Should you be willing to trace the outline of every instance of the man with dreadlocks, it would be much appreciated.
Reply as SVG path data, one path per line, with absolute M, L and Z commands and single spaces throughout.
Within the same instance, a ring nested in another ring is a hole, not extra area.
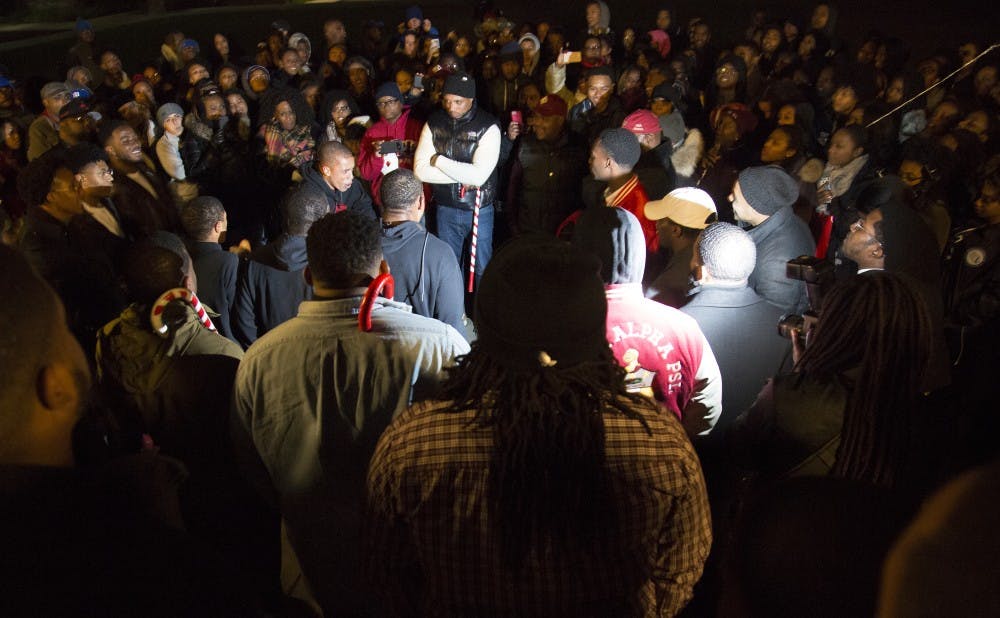
M 752 407 L 735 420 L 727 436 L 729 451 L 737 465 L 759 472 L 762 479 L 830 474 L 890 487 L 916 480 L 915 466 L 930 455 L 916 450 L 913 440 L 919 419 L 921 386 L 930 352 L 932 325 L 929 311 L 918 288 L 904 276 L 882 271 L 863 273 L 836 285 L 822 302 L 819 321 L 792 373 L 778 375 L 765 386 Z
M 627 392 L 624 371 L 615 361 L 604 338 L 607 307 L 597 259 L 565 243 L 540 236 L 523 236 L 506 245 L 484 273 L 476 304 L 477 341 L 443 385 L 443 400 L 412 407 L 395 419 L 380 439 L 368 475 L 366 551 L 369 576 L 388 615 L 673 616 L 685 606 L 701 573 L 711 542 L 710 516 L 700 465 L 676 415 L 661 413 L 650 399 Z

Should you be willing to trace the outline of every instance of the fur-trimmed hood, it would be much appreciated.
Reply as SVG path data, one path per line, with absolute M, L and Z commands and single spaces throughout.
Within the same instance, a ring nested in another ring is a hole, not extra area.
M 690 178 L 694 175 L 698 161 L 700 160 L 704 150 L 704 140 L 700 130 L 693 128 L 688 132 L 684 141 L 671 155 L 671 160 L 678 176 Z

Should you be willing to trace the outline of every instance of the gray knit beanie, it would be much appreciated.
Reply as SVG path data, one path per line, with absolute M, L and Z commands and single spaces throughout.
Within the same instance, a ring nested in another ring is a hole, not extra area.
M 172 103 L 165 103 L 159 107 L 156 113 L 157 124 L 162 127 L 165 120 L 170 116 L 175 114 L 180 115 L 183 119 L 184 113 L 180 105 L 170 102 Z
M 638 162 L 641 155 L 641 149 L 637 137 L 629 130 L 622 128 L 612 128 L 604 131 L 600 134 L 599 141 L 601 145 L 612 159 L 620 166 L 631 169 Z
M 710 272 L 713 278 L 726 282 L 739 282 L 747 280 L 756 266 L 756 246 L 748 234 L 739 227 L 729 223 L 719 222 L 708 226 L 700 235 L 698 241 L 698 252 L 702 263 Z
M 756 212 L 768 216 L 772 215 L 782 208 L 793 204 L 799 197 L 799 183 L 778 165 L 745 168 L 738 176 L 739 185 L 745 199 Z

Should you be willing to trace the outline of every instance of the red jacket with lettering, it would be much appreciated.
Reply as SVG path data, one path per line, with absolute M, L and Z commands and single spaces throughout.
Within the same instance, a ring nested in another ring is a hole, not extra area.
M 606 285 L 608 308 L 606 334 L 615 357 L 626 370 L 629 390 L 636 393 L 651 390 L 657 401 L 679 417 L 690 435 L 703 435 L 709 432 L 721 414 L 721 376 L 714 354 L 695 320 L 678 310 L 644 297 L 640 283 Z

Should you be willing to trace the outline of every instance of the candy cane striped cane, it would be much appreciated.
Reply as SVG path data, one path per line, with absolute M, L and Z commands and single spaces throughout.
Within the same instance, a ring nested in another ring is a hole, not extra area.
M 476 255 L 478 239 L 478 231 L 480 211 L 482 199 L 482 190 L 479 188 L 475 188 L 476 193 L 474 205 L 473 218 L 472 233 L 470 245 L 470 265 L 467 291 L 471 293 L 474 289 L 476 261 Z
M 186 300 L 194 309 L 202 325 L 209 330 L 215 331 L 216 329 L 209 315 L 195 294 L 186 288 L 174 288 L 162 294 L 152 306 L 150 314 L 150 321 L 155 332 L 165 339 L 169 334 L 169 327 L 163 323 L 163 311 L 168 304 L 175 300 Z

